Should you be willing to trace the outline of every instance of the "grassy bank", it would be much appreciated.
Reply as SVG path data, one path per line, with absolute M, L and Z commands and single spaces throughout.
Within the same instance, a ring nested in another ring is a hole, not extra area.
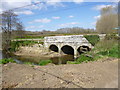
M 14 59 L 10 58 L 5 58 L 0 60 L 0 64 L 15 63 L 17 63 Z M 36 65 L 44 66 L 50 63 L 52 63 L 52 61 L 50 60 L 42 60 L 37 64 Z M 32 65 L 33 67 L 34 63 L 30 62 L 25 62 L 22 64 Z
M 12 40 L 11 45 L 10 51 L 13 52 L 19 50 L 19 47 L 22 46 L 29 46 L 39 43 L 35 41 L 13 41 Z M 42 41 L 41 44 L 43 44 Z
M 98 60 L 101 58 L 110 57 L 116 58 L 120 58 L 119 46 L 118 43 L 119 37 L 115 35 L 111 34 L 113 35 L 106 35 L 105 39 L 102 40 L 98 42 L 97 40 L 99 39 L 94 40 L 93 43 L 95 41 L 97 43 L 94 43 L 95 47 L 94 45 L 94 49 L 93 49 L 89 52 L 87 52 L 83 54 L 81 54 L 79 58 L 74 61 L 69 61 L 66 63 L 71 64 L 79 64 L 83 62 L 86 62 Z

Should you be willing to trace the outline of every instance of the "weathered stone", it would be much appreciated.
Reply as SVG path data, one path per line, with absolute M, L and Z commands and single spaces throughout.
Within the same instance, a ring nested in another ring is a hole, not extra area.
M 77 51 L 79 47 L 84 46 L 86 46 L 90 48 L 90 49 L 94 47 L 90 44 L 92 43 L 89 43 L 87 39 L 82 35 L 70 35 L 68 36 L 55 36 L 45 37 L 44 40 L 44 47 L 48 49 L 49 51 L 50 46 L 53 45 L 57 46 L 58 48 L 58 52 L 61 53 L 62 52 L 61 48 L 66 45 L 72 47 L 74 51 L 74 55 L 77 56 L 78 55 L 78 51 Z

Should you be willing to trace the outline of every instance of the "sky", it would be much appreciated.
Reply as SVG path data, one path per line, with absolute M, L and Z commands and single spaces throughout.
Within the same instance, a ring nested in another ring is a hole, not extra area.
M 116 2 L 112 3 L 114 2 L 88 2 L 84 0 L 71 0 L 68 2 L 69 1 L 55 0 L 43 0 L 45 1 L 37 0 L 21 0 L 16 2 L 15 0 L 4 0 L 4 3 L 2 0 L 2 7 L 0 7 L 0 12 L 11 9 L 13 9 L 16 14 L 17 14 L 19 18 L 22 22 L 24 24 L 25 30 L 30 31 L 38 31 L 47 30 L 54 31 L 61 28 L 73 27 L 77 27 L 95 29 L 95 25 L 97 21 L 100 17 L 100 10 L 106 6 L 115 5 Z

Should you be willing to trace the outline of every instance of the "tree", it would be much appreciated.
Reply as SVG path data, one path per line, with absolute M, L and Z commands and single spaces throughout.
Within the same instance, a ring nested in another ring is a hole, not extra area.
M 18 22 L 20 23 L 17 23 L 16 27 L 17 29 L 17 33 L 16 34 L 19 38 L 23 38 L 24 34 L 25 34 L 24 30 L 24 26 L 23 26 L 22 22 Z
M 101 15 L 100 19 L 97 20 L 96 27 L 97 32 L 102 33 L 116 33 L 117 31 L 112 28 L 118 27 L 118 18 L 117 11 L 116 7 L 110 6 L 106 7 L 101 10 Z
M 14 14 L 14 12 L 10 10 L 11 11 L 6 11 L 1 14 L 2 18 L 1 16 L 2 24 L 2 48 L 4 52 L 5 50 L 6 54 L 9 50 L 11 45 L 11 35 L 12 31 L 18 30 L 17 29 L 18 25 L 20 27 L 19 19 L 18 18 L 16 14 Z

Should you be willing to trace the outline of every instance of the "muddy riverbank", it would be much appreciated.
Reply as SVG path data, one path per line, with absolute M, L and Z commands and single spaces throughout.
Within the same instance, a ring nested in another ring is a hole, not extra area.
M 29 46 L 20 47 L 19 50 L 14 53 L 13 57 L 16 59 L 20 60 L 24 62 L 32 62 L 36 64 L 40 62 L 42 60 L 52 60 L 52 63 L 55 64 L 66 64 L 68 60 L 69 61 L 73 61 L 74 60 L 74 56 L 72 55 L 64 55 L 66 54 L 62 55 L 57 52 L 51 51 L 46 50 L 42 45 L 36 44 L 32 46 L 27 47 Z
M 87 63 L 66 65 L 62 65 L 46 66 L 36 66 L 32 67 L 28 65 L 22 64 L 9 63 L 4 65 L 3 66 L 3 88 L 117 88 L 118 86 L 118 59 L 113 59 L 111 58 L 104 60 L 100 61 L 96 61 Z

